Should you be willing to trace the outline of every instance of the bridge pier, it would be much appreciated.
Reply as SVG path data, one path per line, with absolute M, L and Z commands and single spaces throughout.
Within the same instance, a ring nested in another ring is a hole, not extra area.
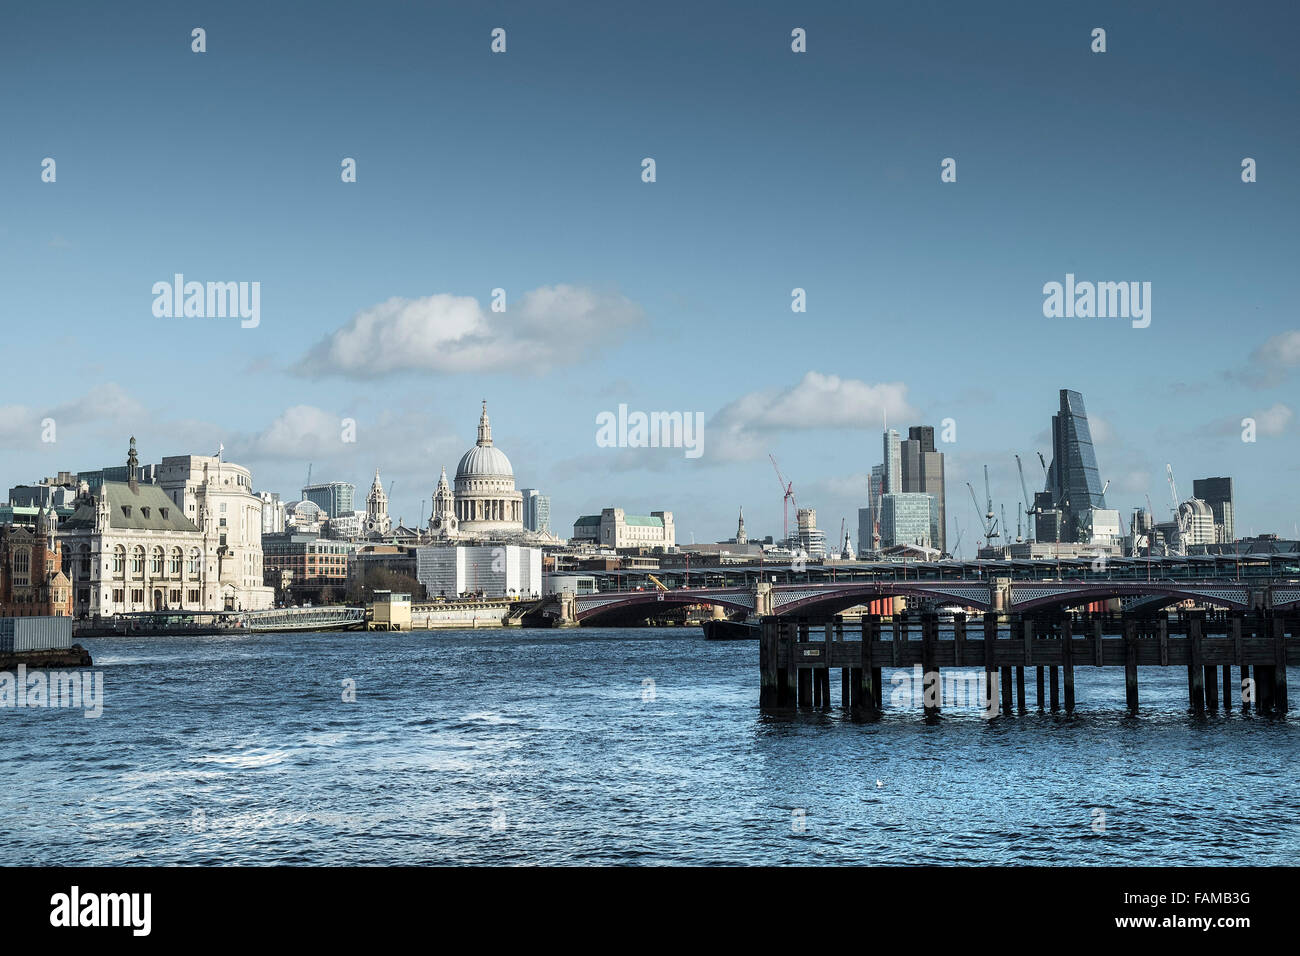
M 1126 695 L 1126 705 L 1130 715 L 1136 715 L 1139 707 L 1137 670 L 1137 622 L 1130 619 L 1125 619 L 1124 626 L 1125 675 Z

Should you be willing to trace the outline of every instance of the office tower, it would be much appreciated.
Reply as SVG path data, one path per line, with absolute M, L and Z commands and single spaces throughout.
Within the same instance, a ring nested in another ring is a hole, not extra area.
M 901 478 L 901 449 L 899 433 L 893 429 L 888 429 L 883 436 L 883 493 L 894 493 L 902 491 Z
M 302 499 L 313 503 L 322 509 L 329 518 L 336 518 L 349 514 L 353 511 L 353 500 L 356 486 L 347 482 L 327 482 L 305 486 L 302 490 Z
M 530 488 L 524 488 L 519 490 L 523 498 L 523 528 L 528 531 L 543 533 L 549 533 L 550 511 L 550 500 L 549 496 L 541 494 L 538 489 Z
M 1053 458 L 1048 473 L 1046 490 L 1052 494 L 1053 507 L 1061 513 L 1060 540 L 1078 542 L 1081 528 L 1091 521 L 1090 510 L 1106 508 L 1094 449 L 1082 394 L 1076 391 L 1061 389 L 1059 413 L 1052 417 Z
M 900 450 L 901 468 L 901 492 L 906 493 L 919 493 L 931 495 L 934 499 L 933 519 L 930 531 L 930 546 L 946 553 L 946 504 L 944 455 L 935 449 L 933 426 L 914 426 L 909 429 L 909 438 L 901 443 Z
M 1193 497 L 1204 501 L 1212 510 L 1215 527 L 1215 542 L 1220 543 L 1230 543 L 1236 540 L 1234 522 L 1233 478 L 1229 477 L 1218 477 L 1193 480 Z
M 872 521 L 870 508 L 858 508 L 858 529 L 857 548 L 858 556 L 861 557 L 872 549 Z
M 934 496 L 922 493 L 900 493 L 885 494 L 881 500 L 881 517 L 880 526 L 882 547 L 891 547 L 901 545 L 913 545 L 925 547 L 934 547 L 932 536 L 937 505 Z

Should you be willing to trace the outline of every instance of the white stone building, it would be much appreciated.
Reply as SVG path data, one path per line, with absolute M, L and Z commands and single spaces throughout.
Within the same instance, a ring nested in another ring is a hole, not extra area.
M 580 516 L 574 524 L 573 544 L 583 543 L 618 549 L 653 549 L 670 550 L 676 547 L 673 513 L 669 511 L 655 511 L 648 515 L 630 515 L 620 508 L 604 508 L 600 515 Z
M 74 615 L 102 616 L 148 610 L 252 610 L 272 607 L 274 591 L 263 584 L 261 539 L 263 502 L 253 491 L 249 470 L 221 460 L 219 456 L 179 456 L 162 459 L 157 483 L 140 482 L 135 440 L 131 438 L 126 482 L 106 481 L 92 494 L 79 499 L 77 510 L 60 531 L 66 553 L 72 554 Z

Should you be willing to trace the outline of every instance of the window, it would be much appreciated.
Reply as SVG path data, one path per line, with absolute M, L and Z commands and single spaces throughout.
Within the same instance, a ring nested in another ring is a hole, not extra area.
M 132 589 L 131 593 L 132 595 L 132 602 L 136 604 L 142 604 L 144 600 L 144 593 L 142 589 Z
M 152 575 L 161 575 L 163 571 L 164 558 L 163 557 L 163 551 L 160 547 L 154 549 L 151 556 L 150 569 Z
M 160 514 L 163 519 L 165 519 L 168 517 L 169 509 L 167 508 L 160 508 Z
M 120 588 L 117 588 L 112 591 L 113 598 L 112 599 L 115 604 L 122 604 L 124 601 L 124 589 Z
M 141 513 L 143 518 L 148 519 L 150 516 L 150 507 L 141 507 Z
M 123 505 L 121 508 L 123 515 L 127 518 L 131 518 L 131 506 Z
M 114 552 L 112 570 L 114 574 L 122 574 L 125 569 L 125 548 L 120 545 L 115 547 Z
M 136 546 L 133 550 L 132 555 L 131 568 L 132 574 L 141 575 L 144 573 L 144 549 L 140 546 Z
M 201 568 L 201 558 L 199 550 L 196 548 L 191 550 L 188 570 L 190 575 L 196 577 L 200 574 Z
M 181 589 L 177 588 L 169 589 L 169 601 L 172 605 L 177 606 L 181 603 Z
M 79 546 L 78 551 L 80 576 L 84 578 L 89 578 L 91 571 L 90 550 L 88 545 L 83 544 Z
M 200 591 L 197 589 L 189 589 L 187 593 L 188 597 L 187 599 L 190 604 L 199 604 L 201 600 L 200 595 Z
M 171 552 L 168 571 L 170 576 L 180 576 L 182 569 L 182 552 L 180 548 L 173 548 Z

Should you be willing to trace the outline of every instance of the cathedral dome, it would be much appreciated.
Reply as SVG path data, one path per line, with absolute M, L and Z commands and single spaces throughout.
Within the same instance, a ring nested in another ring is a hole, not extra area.
M 505 454 L 493 445 L 490 423 L 484 402 L 478 429 L 478 439 L 476 445 L 464 454 L 458 465 L 455 476 L 457 481 L 476 478 L 513 479 L 513 471 L 509 460 Z
M 494 478 L 513 478 L 512 466 L 507 457 L 503 452 L 491 445 L 477 445 L 465 453 L 456 470 L 456 479 L 489 477 Z

